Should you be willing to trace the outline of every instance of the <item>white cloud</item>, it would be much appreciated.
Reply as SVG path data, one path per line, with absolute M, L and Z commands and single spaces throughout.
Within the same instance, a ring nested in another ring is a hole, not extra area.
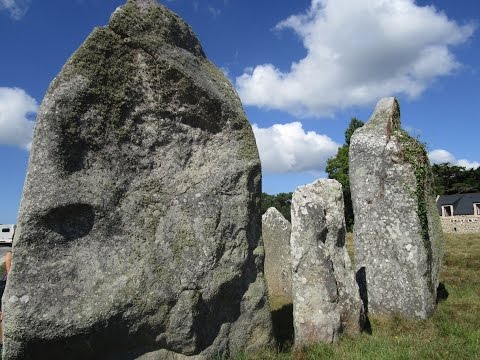
M 29 7 L 30 1 L 31 0 L 0 0 L 0 10 L 7 10 L 10 14 L 10 15 L 13 19 L 18 20 L 22 18 L 26 13 Z
M 467 169 L 475 169 L 479 167 L 480 166 L 480 162 L 474 161 L 470 161 L 466 159 L 459 159 L 456 164 L 456 165 L 464 167 Z
M 33 121 L 29 120 L 29 115 L 36 112 L 38 108 L 36 100 L 27 94 L 24 90 L 17 88 L 0 87 L 0 144 L 18 146 L 26 149 L 30 148 L 34 123 Z
M 436 164 L 447 163 L 454 165 L 465 167 L 467 169 L 475 169 L 480 166 L 480 162 L 467 160 L 468 159 L 461 159 L 457 160 L 454 155 L 447 151 L 442 149 L 438 149 L 431 151 L 428 155 L 431 162 Z
M 441 149 L 437 149 L 432 151 L 428 153 L 428 155 L 431 162 L 436 164 L 445 163 L 449 163 L 454 164 L 456 161 L 455 157 L 449 152 L 445 150 Z
M 460 66 L 449 47 L 465 42 L 474 32 L 473 24 L 459 25 L 432 6 L 421 7 L 416 5 L 414 0 L 313 0 L 307 14 L 293 15 L 276 25 L 276 30 L 291 29 L 297 33 L 307 51 L 306 57 L 292 64 L 289 72 L 283 72 L 272 64 L 259 65 L 247 71 L 236 79 L 237 88 L 244 104 L 287 111 L 298 116 L 319 116 L 330 115 L 336 110 L 355 105 L 365 105 L 373 103 L 382 97 L 398 94 L 405 94 L 413 98 L 421 94 L 437 77 L 450 74 Z
M 324 171 L 327 160 L 337 152 L 339 145 L 326 135 L 319 134 L 313 131 L 305 132 L 300 122 L 295 122 L 284 124 L 276 124 L 268 128 L 261 128 L 254 124 L 253 127 L 262 164 L 262 170 L 269 173 L 282 173 L 308 171 Z

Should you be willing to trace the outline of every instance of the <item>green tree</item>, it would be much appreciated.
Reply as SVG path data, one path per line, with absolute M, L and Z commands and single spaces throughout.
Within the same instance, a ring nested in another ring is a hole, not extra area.
M 432 166 L 432 170 L 434 177 L 434 189 L 437 195 L 463 193 L 480 192 L 480 168 L 474 169 L 467 169 L 463 167 L 452 165 L 448 163 L 444 163 L 442 164 L 435 164 Z
M 364 124 L 364 122 L 354 117 L 351 120 L 348 127 L 345 132 L 345 144 L 348 146 L 350 146 L 350 140 L 355 130 L 363 126 Z
M 339 148 L 336 155 L 328 160 L 326 170 L 329 178 L 335 179 L 341 183 L 343 190 L 346 226 L 348 231 L 352 231 L 354 222 L 354 217 L 351 196 L 349 178 L 349 160 L 348 158 L 350 142 L 351 137 L 356 129 L 363 127 L 364 123 L 356 118 L 352 118 L 348 127 L 345 132 L 345 144 Z

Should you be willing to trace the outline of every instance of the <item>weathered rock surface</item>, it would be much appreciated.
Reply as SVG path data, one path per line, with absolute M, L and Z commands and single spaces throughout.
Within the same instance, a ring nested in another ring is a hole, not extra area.
M 181 19 L 152 0 L 130 0 L 113 14 L 108 26 L 95 29 L 52 82 L 39 112 L 19 217 L 19 225 L 14 247 L 14 263 L 4 298 L 5 322 L 4 359 L 166 359 L 207 359 L 265 346 L 271 342 L 271 322 L 264 283 L 260 207 L 261 180 L 260 163 L 253 133 L 234 89 L 221 72 L 207 60 L 195 35 Z
M 345 246 L 345 227 L 343 197 L 341 184 L 332 179 L 322 179 L 310 184 L 297 188 L 293 195 L 292 204 L 292 230 L 291 241 L 293 305 L 294 317 L 295 345 L 299 346 L 320 341 L 329 342 L 335 341 L 341 333 L 356 334 L 362 330 L 364 322 L 363 306 L 348 253 Z
M 356 130 L 351 139 L 349 158 L 351 192 L 355 217 L 355 242 L 357 275 L 363 298 L 368 307 L 369 312 L 377 314 L 401 314 L 408 317 L 422 319 L 431 315 L 435 307 L 439 268 L 442 252 L 442 241 L 439 217 L 436 211 L 434 195 L 432 189 L 431 168 L 423 145 L 400 129 L 400 112 L 397 100 L 393 98 L 385 98 L 379 102 L 370 120 L 361 128 Z
M 274 297 L 281 298 L 287 302 L 292 302 L 291 283 L 291 272 L 290 247 L 290 243 L 291 225 L 275 207 L 270 207 L 262 217 L 262 234 L 265 251 L 265 277 L 270 298 Z

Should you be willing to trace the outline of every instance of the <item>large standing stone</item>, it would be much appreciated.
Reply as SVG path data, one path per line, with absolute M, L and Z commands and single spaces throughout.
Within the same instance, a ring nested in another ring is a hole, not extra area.
M 265 277 L 270 298 L 277 298 L 281 299 L 285 302 L 292 302 L 291 285 L 291 271 L 290 248 L 290 243 L 291 225 L 275 207 L 270 207 L 262 217 L 262 234 L 265 250 Z
M 355 239 L 357 275 L 363 298 L 370 312 L 376 314 L 401 314 L 408 317 L 423 319 L 431 315 L 435 307 L 439 268 L 442 251 L 441 241 L 441 229 L 433 195 L 431 168 L 423 145 L 400 129 L 400 112 L 397 100 L 393 98 L 384 98 L 378 104 L 374 113 L 365 126 L 356 130 L 351 139 L 349 158 L 350 180 L 355 220 Z
M 364 323 L 364 315 L 363 306 L 348 253 L 345 246 L 345 227 L 343 197 L 341 185 L 336 180 L 322 179 L 310 184 L 297 188 L 293 195 L 292 206 L 292 230 L 291 241 L 292 271 L 292 282 L 295 340 L 295 345 L 299 346 L 320 341 L 334 342 L 342 332 L 355 334 L 361 331 Z
M 14 263 L 4 298 L 5 324 L 4 359 L 131 359 L 139 357 L 154 359 L 210 358 L 263 347 L 271 342 L 271 324 L 263 276 L 263 249 L 258 242 L 261 237 L 260 197 L 261 191 L 260 163 L 253 133 L 234 89 L 221 72 L 207 60 L 199 43 L 188 25 L 154 0 L 130 0 L 113 14 L 108 26 L 95 29 L 52 82 L 39 112 L 19 218 L 19 225 L 14 247 Z

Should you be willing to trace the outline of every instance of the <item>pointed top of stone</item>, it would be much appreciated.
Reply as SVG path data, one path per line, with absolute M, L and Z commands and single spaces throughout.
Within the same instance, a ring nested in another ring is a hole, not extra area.
M 150 53 L 157 51 L 163 46 L 168 45 L 181 48 L 188 51 L 194 55 L 204 58 L 206 57 L 201 46 L 199 41 L 193 31 L 187 23 L 177 15 L 164 6 L 158 3 L 157 0 L 128 0 L 124 5 L 120 7 L 112 14 L 108 27 L 123 38 L 127 42 L 133 46 L 141 48 Z
M 264 213 L 263 217 L 267 218 L 268 217 L 279 217 L 284 218 L 280 211 L 279 211 L 274 207 L 269 207 L 265 213 Z
M 372 130 L 372 128 L 377 128 L 380 132 L 385 133 L 390 133 L 392 129 L 396 128 L 400 128 L 400 109 L 398 101 L 395 97 L 387 97 L 381 99 L 377 104 L 373 113 L 368 121 L 363 128 Z M 360 128 L 356 130 L 360 130 Z
M 147 9 L 151 7 L 158 6 L 159 6 L 159 3 L 155 0 L 129 0 L 126 2 L 130 2 L 136 4 L 139 8 L 143 9 Z
M 283 214 L 274 207 L 270 207 L 262 216 L 262 223 L 266 226 L 270 226 L 281 225 L 282 228 L 286 229 L 286 228 L 290 229 L 290 223 L 283 215 Z

